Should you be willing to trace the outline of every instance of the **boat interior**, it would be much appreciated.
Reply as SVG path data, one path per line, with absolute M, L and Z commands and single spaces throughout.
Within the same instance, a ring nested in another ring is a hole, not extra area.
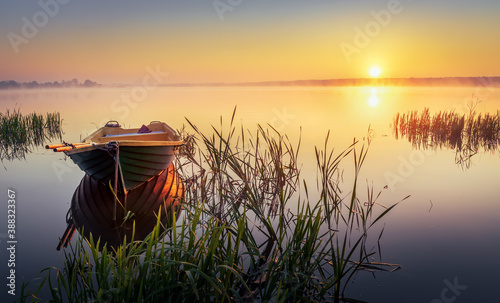
M 182 141 L 182 137 L 178 135 L 176 131 L 163 122 L 153 122 L 146 126 L 144 125 L 140 128 L 123 129 L 118 123 L 112 123 L 108 122 L 105 126 L 93 133 L 84 140 L 85 143 L 106 143 L 112 141 Z

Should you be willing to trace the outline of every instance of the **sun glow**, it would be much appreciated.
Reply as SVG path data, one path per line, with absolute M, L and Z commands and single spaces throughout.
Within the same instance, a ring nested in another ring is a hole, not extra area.
M 371 95 L 368 100 L 368 104 L 372 107 L 374 107 L 378 106 L 379 102 L 379 99 L 377 95 L 377 88 L 371 88 Z
M 371 77 L 375 78 L 380 76 L 382 72 L 381 68 L 377 66 L 373 66 L 369 69 L 369 73 Z

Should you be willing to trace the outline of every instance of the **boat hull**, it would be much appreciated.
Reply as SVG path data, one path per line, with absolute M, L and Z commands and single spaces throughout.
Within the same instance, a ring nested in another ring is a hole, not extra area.
M 97 130 L 86 138 L 80 143 L 71 144 L 65 143 L 57 146 L 53 151 L 63 151 L 87 174 L 96 180 L 107 185 L 111 182 L 114 186 L 116 180 L 118 186 L 114 188 L 125 193 L 136 188 L 161 173 L 170 165 L 176 152 L 184 143 L 182 137 L 174 130 L 163 122 L 151 122 L 148 126 L 144 125 L 140 128 L 123 129 L 116 121 L 109 121 L 105 126 Z
M 154 177 L 163 172 L 172 162 L 177 148 L 173 146 L 122 146 L 118 145 L 118 153 L 94 146 L 83 149 L 76 149 L 67 153 L 74 163 L 87 174 L 99 182 L 105 184 L 114 184 L 116 169 L 115 157 L 118 155 L 118 181 L 120 185 L 120 189 L 127 192 L 136 188 L 145 182 L 149 181 Z
M 157 222 L 157 216 L 160 215 L 162 226 L 172 226 L 173 211 L 179 216 L 181 209 L 181 204 L 184 194 L 184 187 L 175 168 L 170 164 L 168 168 L 151 180 L 130 191 L 126 194 L 122 193 L 117 194 L 119 202 L 116 208 L 116 220 L 112 220 L 115 213 L 115 198 L 110 188 L 87 175 L 84 176 L 73 196 L 71 204 L 71 215 L 73 223 L 86 239 L 92 234 L 95 241 L 100 237 L 102 243 L 115 247 L 122 243 L 125 236 L 128 242 L 132 237 L 134 223 L 135 227 L 134 240 L 143 240 L 154 228 Z

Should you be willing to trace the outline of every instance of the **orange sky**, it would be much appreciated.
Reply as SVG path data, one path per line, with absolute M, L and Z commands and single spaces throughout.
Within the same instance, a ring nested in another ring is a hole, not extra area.
M 159 66 L 162 71 L 170 73 L 166 82 L 230 82 L 367 77 L 369 66 L 380 65 L 385 77 L 494 76 L 500 69 L 500 35 L 498 35 L 500 3 L 492 1 L 441 1 L 437 4 L 431 1 L 359 1 L 354 4 L 335 1 L 313 1 L 306 3 L 298 1 L 240 1 L 240 5 L 216 7 L 211 2 L 187 1 L 182 3 L 150 1 L 138 3 L 127 1 L 109 1 L 105 4 L 76 1 L 61 4 L 55 0 L 46 0 L 53 5 L 45 9 L 38 4 L 1 3 L 0 10 L 10 14 L 0 21 L 2 42 L 0 49 L 1 67 L 0 80 L 37 81 L 41 82 L 77 78 L 81 81 L 89 79 L 103 83 L 139 82 L 146 74 L 145 68 Z M 36 27 L 36 34 L 26 35 L 26 20 Z

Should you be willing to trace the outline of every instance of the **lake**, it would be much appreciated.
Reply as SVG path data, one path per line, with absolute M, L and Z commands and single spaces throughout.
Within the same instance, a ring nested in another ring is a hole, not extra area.
M 186 118 L 207 133 L 212 125 L 228 124 L 236 106 L 236 123 L 254 132 L 257 124 L 269 125 L 296 142 L 301 138 L 300 160 L 303 178 L 312 185 L 316 182 L 314 146 L 323 146 L 326 135 L 330 131 L 329 145 L 340 153 L 356 139 L 363 140 L 369 127 L 373 130 L 371 146 L 361 173 L 360 191 L 362 198 L 368 183 L 376 193 L 382 190 L 378 203 L 391 205 L 407 196 L 412 195 L 396 207 L 381 223 L 385 228 L 380 243 L 383 262 L 398 264 L 403 267 L 395 272 L 359 272 L 348 286 L 347 296 L 370 302 L 455 302 L 494 302 L 497 296 L 494 290 L 498 283 L 500 240 L 500 155 L 497 151 L 479 151 L 466 165 L 456 162 L 456 151 L 449 148 L 416 149 L 408 139 L 395 139 L 392 125 L 395 114 L 428 108 L 431 114 L 444 111 L 466 114 L 472 101 L 481 100 L 475 112 L 496 114 L 500 107 L 500 88 L 482 87 L 180 87 L 161 87 L 145 90 L 132 87 L 118 88 L 15 90 L 0 90 L 1 111 L 17 109 L 26 114 L 33 112 L 42 113 L 59 111 L 63 120 L 63 140 L 76 143 L 109 120 L 116 120 L 126 127 L 137 127 L 155 120 L 164 121 L 175 129 L 185 128 L 190 132 Z M 62 154 L 39 148 L 22 160 L 4 161 L 0 176 L 2 201 L 7 201 L 9 189 L 16 192 L 16 280 L 19 293 L 22 279 L 32 281 L 43 268 L 61 265 L 63 254 L 55 249 L 66 227 L 65 219 L 73 194 L 83 175 L 82 171 Z M 1 277 L 8 277 L 7 224 L 7 202 L 0 209 L 1 222 L 0 239 L 2 243 L 0 273 Z M 344 180 L 352 178 L 352 156 L 343 162 Z M 1 297 L 11 301 L 4 279 Z

